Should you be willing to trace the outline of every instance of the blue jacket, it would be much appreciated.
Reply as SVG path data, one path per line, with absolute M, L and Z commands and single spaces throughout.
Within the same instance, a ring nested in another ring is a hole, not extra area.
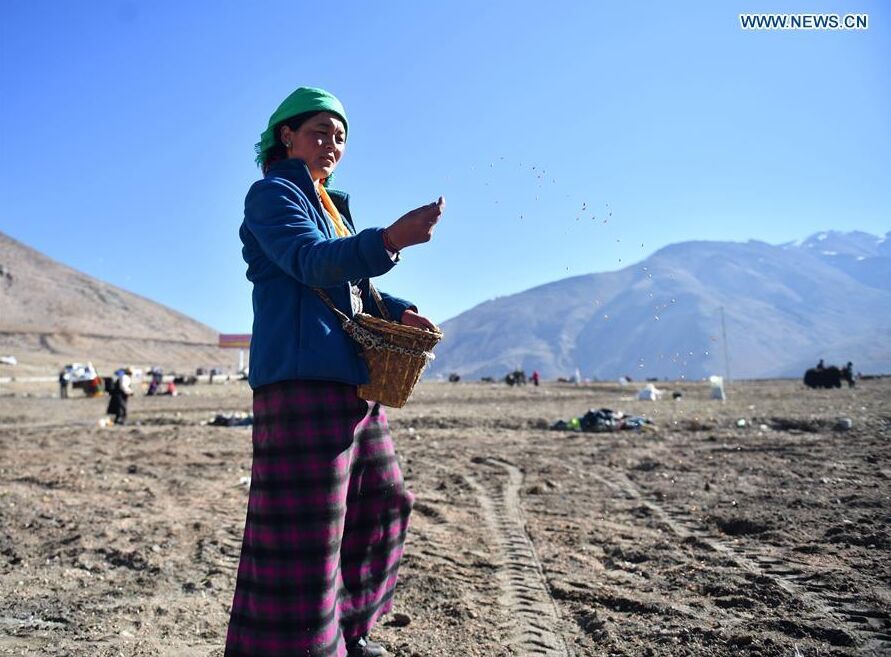
M 248 266 L 246 276 L 253 284 L 252 296 L 254 316 L 250 355 L 249 383 L 253 388 L 288 379 L 316 379 L 358 384 L 368 382 L 368 371 L 357 344 L 345 334 L 338 319 L 312 288 L 323 288 L 339 309 L 352 317 L 349 282 L 358 282 L 362 290 L 364 311 L 378 316 L 378 310 L 368 291 L 367 279 L 386 273 L 395 265 L 383 244 L 383 228 L 372 228 L 356 233 L 348 206 L 348 194 L 327 190 L 353 236 L 337 238 L 323 211 L 305 163 L 295 158 L 273 164 L 265 177 L 252 185 L 245 199 L 245 217 L 239 232 L 243 245 L 242 254 Z M 398 321 L 406 308 L 415 308 L 409 302 L 381 293 L 392 319 Z

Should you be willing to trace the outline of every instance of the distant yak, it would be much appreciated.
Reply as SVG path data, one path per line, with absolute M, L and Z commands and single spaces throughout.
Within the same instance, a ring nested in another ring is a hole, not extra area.
M 848 382 L 849 388 L 854 386 L 853 372 L 851 367 L 839 368 L 835 366 L 811 368 L 806 371 L 804 377 L 804 384 L 811 388 L 840 388 L 843 380 Z
M 526 385 L 527 379 L 526 375 L 524 371 L 519 369 L 510 373 L 504 377 L 504 382 L 510 386 L 519 385 Z

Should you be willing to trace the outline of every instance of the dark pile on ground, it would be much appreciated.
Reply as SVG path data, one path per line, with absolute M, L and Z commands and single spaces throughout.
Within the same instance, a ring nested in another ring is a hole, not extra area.
M 394 612 L 375 632 L 395 655 L 760 656 L 891 655 L 891 380 L 864 381 L 854 390 L 809 391 L 793 380 L 730 385 L 728 403 L 710 401 L 703 383 L 668 386 L 685 394 L 679 401 L 635 402 L 633 388 L 611 385 L 508 388 L 498 384 L 423 384 L 407 408 L 388 413 L 408 483 L 418 497 Z M 206 425 L 216 414 L 250 410 L 250 392 L 244 384 L 197 386 L 178 398 L 134 398 L 131 427 L 100 427 L 106 399 L 53 399 L 51 389 L 2 386 L 0 393 L 0 655 L 221 655 L 245 511 L 250 459 L 250 428 Z M 658 429 L 594 434 L 550 431 L 553 421 L 604 407 L 651 418 Z M 853 420 L 847 431 L 839 417 Z

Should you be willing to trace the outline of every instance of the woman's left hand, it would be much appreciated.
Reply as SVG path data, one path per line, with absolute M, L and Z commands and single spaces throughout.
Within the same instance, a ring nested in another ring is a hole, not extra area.
M 405 325 L 414 327 L 433 331 L 438 330 L 436 326 L 430 320 L 414 311 L 410 309 L 405 309 L 401 318 L 401 323 Z

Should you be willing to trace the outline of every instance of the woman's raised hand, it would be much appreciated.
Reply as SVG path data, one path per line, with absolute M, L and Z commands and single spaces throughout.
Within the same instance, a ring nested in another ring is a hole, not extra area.
M 440 197 L 436 202 L 424 205 L 408 212 L 386 229 L 387 238 L 390 244 L 395 247 L 397 251 L 410 246 L 427 242 L 432 238 L 433 229 L 438 222 L 445 206 L 444 198 Z

